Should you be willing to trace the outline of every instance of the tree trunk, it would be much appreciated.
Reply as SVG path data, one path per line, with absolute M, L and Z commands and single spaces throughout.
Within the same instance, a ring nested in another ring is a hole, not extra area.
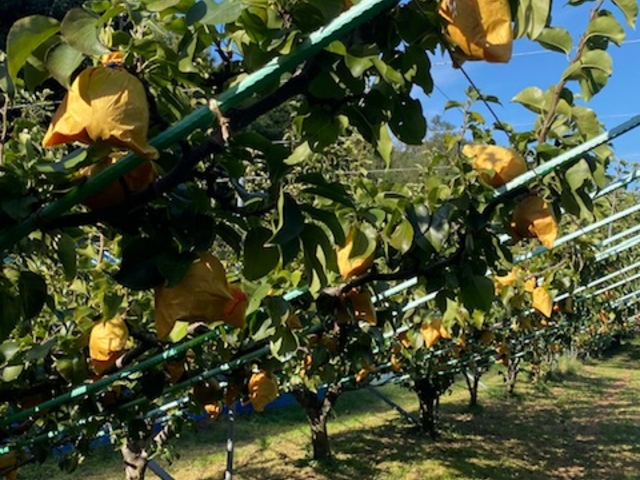
M 519 358 L 515 358 L 510 361 L 507 370 L 507 392 L 508 396 L 513 396 L 515 392 L 515 388 L 518 375 L 520 371 L 519 367 L 521 359 Z
M 123 457 L 125 476 L 125 480 L 144 480 L 148 460 L 146 451 L 138 444 L 132 443 L 126 445 L 121 448 L 121 453 Z
M 144 480 L 149 459 L 147 450 L 144 445 L 148 444 L 149 438 L 136 441 L 129 441 L 126 445 L 121 448 L 121 453 L 123 457 L 125 476 L 125 480 Z M 159 448 L 168 442 L 174 432 L 168 423 L 151 439 Z
M 311 429 L 311 438 L 313 454 L 313 460 L 322 461 L 330 459 L 332 457 L 331 448 L 327 431 L 327 416 L 321 415 L 315 418 L 308 417 Z
M 473 407 L 477 406 L 478 400 L 478 391 L 479 381 L 483 373 L 478 370 L 474 370 L 473 375 L 467 371 L 463 371 L 470 397 L 469 400 L 469 406 Z
M 421 425 L 423 432 L 427 433 L 433 439 L 437 439 L 437 426 L 436 417 L 437 405 L 440 394 L 435 386 L 428 377 L 415 381 L 415 389 L 419 400 L 421 415 Z
M 341 385 L 333 384 L 327 387 L 324 398 L 320 399 L 316 393 L 303 386 L 296 387 L 291 393 L 305 411 L 311 430 L 311 439 L 313 455 L 313 460 L 320 461 L 324 461 L 329 460 L 332 456 L 331 448 L 327 430 L 327 423 L 330 412 L 335 405 L 339 396 L 342 392 Z

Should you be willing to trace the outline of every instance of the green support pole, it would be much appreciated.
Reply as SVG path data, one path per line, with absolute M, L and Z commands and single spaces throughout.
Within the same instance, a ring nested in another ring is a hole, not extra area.
M 217 107 L 221 113 L 227 112 L 260 92 L 277 80 L 284 74 L 291 71 L 315 55 L 333 41 L 337 40 L 383 11 L 397 4 L 399 0 L 364 0 L 346 11 L 328 25 L 314 32 L 298 47 L 291 54 L 273 59 L 259 70 L 251 74 L 238 84 L 217 97 Z M 44 207 L 21 223 L 0 236 L 0 252 L 4 251 L 35 230 L 41 225 L 58 217 L 69 210 L 74 206 L 101 191 L 122 176 L 142 164 L 144 160 L 132 154 L 128 154 L 115 164 L 92 177 L 60 199 Z M 185 138 L 194 131 L 211 126 L 216 118 L 208 107 L 200 107 L 149 142 L 161 151 Z
M 161 353 L 130 367 L 125 368 L 111 375 L 92 383 L 85 384 L 75 388 L 68 392 L 52 399 L 30 408 L 21 411 L 9 416 L 0 419 L 0 427 L 5 427 L 10 425 L 15 422 L 20 422 L 37 413 L 60 406 L 78 398 L 82 398 L 86 396 L 99 391 L 120 379 L 124 379 L 133 373 L 150 368 L 164 361 L 201 344 L 217 336 L 218 332 L 211 331 L 184 343 L 176 347 L 170 348 Z

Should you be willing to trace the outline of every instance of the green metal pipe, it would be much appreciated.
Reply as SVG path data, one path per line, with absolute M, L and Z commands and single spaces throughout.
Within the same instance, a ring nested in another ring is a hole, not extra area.
M 7 417 L 0 419 L 0 427 L 8 426 L 15 422 L 20 422 L 35 414 L 60 406 L 75 399 L 82 398 L 99 391 L 118 380 L 123 379 L 136 372 L 150 368 L 164 361 L 210 340 L 218 335 L 216 331 L 211 331 L 204 334 L 175 347 L 170 348 L 161 353 L 130 367 L 127 367 L 111 375 L 103 378 L 95 382 L 79 386 L 66 393 L 35 406 L 21 411 Z
M 564 153 L 556 157 L 552 160 L 544 163 L 509 182 L 494 191 L 494 198 L 498 198 L 509 192 L 525 185 L 536 178 L 544 176 L 561 166 L 565 165 L 582 157 L 591 150 L 616 138 L 639 126 L 640 126 L 640 114 L 623 123 Z
M 364 0 L 346 11 L 328 25 L 314 32 L 298 47 L 291 54 L 273 59 L 259 70 L 251 74 L 235 86 L 216 97 L 218 110 L 223 114 L 259 93 L 278 79 L 312 57 L 332 42 L 342 37 L 386 9 L 398 3 L 399 0 Z M 46 206 L 0 236 L 0 252 L 7 249 L 35 230 L 41 225 L 58 217 L 76 205 L 108 187 L 111 183 L 146 161 L 132 154 L 128 154 L 115 164 L 95 175 L 60 199 Z M 161 151 L 185 138 L 194 131 L 211 126 L 216 117 L 208 107 L 200 107 L 149 142 Z

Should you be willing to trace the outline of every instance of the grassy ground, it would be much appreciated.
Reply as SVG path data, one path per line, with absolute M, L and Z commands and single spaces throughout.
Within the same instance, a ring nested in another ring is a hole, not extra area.
M 640 373 L 640 346 L 631 345 L 605 360 L 582 366 L 577 371 L 558 375 L 542 389 L 535 389 L 524 380 L 518 384 L 516 398 L 505 399 L 500 375 L 493 373 L 483 379 L 487 388 L 480 391 L 481 407 L 471 411 L 467 408 L 467 393 L 460 381 L 442 402 L 443 437 L 436 443 L 417 434 L 391 409 L 367 391 L 350 392 L 341 398 L 329 426 L 336 461 L 330 466 L 315 466 L 308 461 L 309 452 L 308 431 L 303 414 L 296 408 L 240 416 L 237 421 L 235 480 L 365 480 L 525 479 L 570 479 L 611 480 L 640 478 Z M 197 432 L 186 432 L 175 444 L 181 458 L 171 465 L 162 465 L 178 480 L 220 480 L 224 475 L 226 421 L 201 426 Z M 110 480 L 123 478 L 119 454 L 103 449 L 89 459 L 72 475 L 60 474 L 53 464 L 24 467 L 18 477 L 23 480 Z M 381 390 L 410 412 L 416 413 L 417 401 L 411 393 L 394 386 L 387 386 Z M 147 478 L 157 478 L 150 471 Z

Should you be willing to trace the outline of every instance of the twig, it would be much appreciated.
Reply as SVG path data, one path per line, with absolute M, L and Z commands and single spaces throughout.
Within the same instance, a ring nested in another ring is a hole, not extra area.
M 542 126 L 537 136 L 537 141 L 540 143 L 544 143 L 555 116 L 560 97 L 562 91 L 568 80 L 564 78 L 556 85 L 550 108 L 545 118 Z M 588 37 L 585 32 L 582 36 L 577 48 L 576 54 L 569 64 L 577 63 L 580 60 L 586 46 Z M 604 1 L 605 0 L 598 0 L 598 2 L 591 11 L 590 16 L 590 21 L 592 21 L 596 16 Z

